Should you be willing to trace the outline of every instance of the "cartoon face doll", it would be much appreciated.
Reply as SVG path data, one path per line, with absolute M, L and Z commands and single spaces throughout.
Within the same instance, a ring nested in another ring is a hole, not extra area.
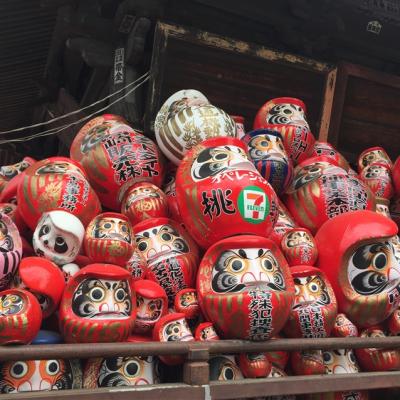
M 174 305 L 176 311 L 184 314 L 186 319 L 190 320 L 197 318 L 200 314 L 200 307 L 198 302 L 197 293 L 195 289 L 190 288 L 186 288 L 178 292 L 175 298 Z
M 132 254 L 134 249 L 134 242 L 131 224 L 126 216 L 118 213 L 104 213 L 97 216 L 91 221 L 86 230 L 84 242 L 84 246 L 86 254 L 93 262 L 101 262 L 110 263 L 121 266 L 125 266 Z
M 315 238 L 319 250 L 318 267 L 325 272 L 335 292 L 340 312 L 345 313 L 351 321 L 359 327 L 368 327 L 379 323 L 386 319 L 398 307 L 400 300 L 400 269 L 390 239 L 397 234 L 397 226 L 393 221 L 372 211 L 356 211 L 341 215 L 325 223 L 318 232 Z
M 296 167 L 294 173 L 294 178 L 290 186 L 284 199 L 285 204 L 297 222 L 302 226 L 310 230 L 312 234 L 315 234 L 322 224 L 329 219 L 332 219 L 341 214 L 358 210 L 375 210 L 375 197 L 367 185 L 357 177 L 349 175 L 347 171 L 341 168 L 331 159 L 323 156 L 307 159 Z
M 315 242 L 314 238 L 308 230 L 304 228 L 294 228 L 287 232 L 283 237 L 281 244 L 282 251 L 290 266 L 301 265 L 314 265 L 318 256 L 318 251 Z
M 188 233 L 177 223 L 167 218 L 155 218 L 141 222 L 134 227 L 136 246 L 138 250 L 144 258 L 147 264 L 146 278 L 157 282 L 165 291 L 168 297 L 169 304 L 172 305 L 176 295 L 179 291 L 187 287 L 193 287 L 197 269 L 198 261 L 198 249 Z
M 127 216 L 133 226 L 138 223 L 146 219 L 160 217 L 168 217 L 168 203 L 166 195 L 156 186 L 148 182 L 139 182 L 129 187 L 123 196 L 121 207 L 121 213 Z
M 310 130 L 306 117 L 306 108 L 304 103 L 300 99 L 286 97 L 272 99 L 268 101 L 261 107 L 256 116 L 254 121 L 253 128 L 256 129 L 265 128 L 279 131 L 282 135 L 285 148 L 292 161 L 296 163 L 302 161 L 307 158 L 312 151 L 315 139 Z
M 360 372 L 353 350 L 349 349 L 340 349 L 336 350 L 323 351 L 323 359 L 325 367 L 325 374 L 332 374 L 355 373 Z
M 266 129 L 257 129 L 246 134 L 243 140 L 247 145 L 249 156 L 259 172 L 271 185 L 277 193 L 282 193 L 286 188 L 292 179 L 293 169 L 292 162 L 289 158 L 284 147 L 281 134 L 277 131 Z
M 83 381 L 83 387 L 87 389 L 91 389 L 99 387 L 131 386 L 153 384 L 155 383 L 155 364 L 152 356 L 137 356 L 133 357 L 117 357 L 104 359 L 100 358 L 89 359 L 84 370 Z
M 336 299 L 332 288 L 325 274 L 318 269 L 310 266 L 298 266 L 290 268 L 295 286 L 295 297 L 292 309 L 284 329 L 286 335 L 290 337 L 304 337 L 308 338 L 319 337 L 328 337 L 334 324 L 337 313 L 337 308 Z
M 222 240 L 210 247 L 203 258 L 199 268 L 197 284 L 197 289 L 200 305 L 205 318 L 214 324 L 219 334 L 224 338 L 258 340 L 265 340 L 269 338 L 282 328 L 288 317 L 294 297 L 294 285 L 286 261 L 277 246 L 270 240 L 254 236 L 243 235 Z
M 383 371 L 398 370 L 400 367 L 400 353 L 398 349 L 389 349 L 367 348 L 360 349 L 354 349 L 358 360 L 363 371 Z M 364 337 L 379 338 L 388 336 L 388 333 L 382 325 L 376 325 L 362 330 L 359 337 L 366 338 Z
M 168 300 L 164 289 L 154 281 L 146 280 L 138 280 L 133 283 L 133 287 L 136 293 L 137 309 L 137 315 L 133 332 L 140 334 L 150 334 L 152 331 L 155 324 L 161 317 L 167 313 L 168 307 Z
M 173 313 L 166 315 L 157 321 L 153 331 L 153 340 L 161 342 L 173 342 L 180 341 L 189 342 L 195 340 L 192 334 L 185 318 L 184 314 L 180 313 Z M 160 356 L 161 360 L 168 365 L 175 365 L 183 363 L 184 359 L 182 356 Z
M 223 238 L 239 234 L 249 234 L 269 236 L 277 219 L 277 196 L 271 186 L 259 173 L 246 154 L 246 148 L 243 142 L 235 138 L 217 138 L 206 140 L 188 152 L 178 169 L 176 177 L 176 192 L 182 220 L 198 244 L 205 249 Z
M 38 301 L 35 296 L 26 290 L 18 289 L 11 289 L 0 292 L 0 344 L 29 344 L 38 333 L 42 320 L 42 312 Z
M 221 355 L 210 358 L 209 362 L 210 368 L 210 381 L 227 381 L 244 379 L 243 375 L 233 356 L 225 355 Z
M 63 265 L 74 261 L 79 253 L 82 244 L 85 231 L 84 227 L 80 220 L 74 215 L 62 210 L 55 210 L 43 214 L 35 230 L 33 237 L 33 246 L 37 255 L 44 257 L 59 265 Z
M 22 257 L 22 243 L 20 235 L 16 226 L 8 216 L 4 214 L 0 214 L 0 290 L 8 288 L 9 284 Z
M 195 340 L 198 341 L 220 340 L 218 335 L 215 330 L 213 324 L 209 322 L 203 322 L 198 325 L 195 331 Z
M 35 257 L 26 257 L 22 259 L 17 272 L 12 283 L 12 286 L 17 288 L 24 289 L 32 293 L 37 299 L 40 304 L 44 320 L 57 310 L 65 287 L 65 280 L 62 272 L 57 265 L 46 259 Z
M 114 342 L 125 341 L 133 328 L 136 316 L 136 298 L 135 293 L 131 288 L 131 275 L 126 270 L 111 264 L 92 264 L 83 268 L 69 280 L 63 295 L 60 306 L 60 329 L 66 342 L 71 343 Z
M 360 155 L 358 159 L 358 171 L 360 174 L 362 170 L 368 166 L 375 163 L 381 163 L 386 165 L 390 170 L 393 166 L 393 164 L 385 150 L 381 147 L 372 147 L 363 151 Z
M 0 365 L 0 393 L 12 393 L 21 392 L 75 389 L 81 388 L 82 384 L 82 377 L 79 362 L 72 360 L 54 359 L 50 360 L 7 361 Z

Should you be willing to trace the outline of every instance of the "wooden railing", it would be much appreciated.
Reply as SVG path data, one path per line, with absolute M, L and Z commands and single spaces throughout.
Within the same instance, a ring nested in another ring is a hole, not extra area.
M 74 344 L 0 347 L 0 361 L 62 358 L 66 359 L 79 358 L 127 356 L 142 355 L 186 355 L 184 366 L 183 382 L 143 386 L 73 390 L 42 392 L 32 392 L 4 395 L 0 395 L 0 399 L 35 399 L 58 400 L 62 399 L 91 400 L 164 400 L 168 399 L 179 400 L 200 400 L 247 399 L 253 397 L 330 392 L 337 391 L 364 390 L 383 388 L 400 387 L 400 371 L 332 375 L 294 376 L 279 378 L 251 379 L 225 382 L 217 381 L 209 381 L 209 357 L 216 354 L 237 354 L 245 352 L 264 352 L 280 350 L 291 351 L 295 350 L 359 348 L 400 348 L 400 337 L 388 337 L 384 338 L 336 338 L 314 339 L 278 339 L 265 342 L 253 342 L 234 340 L 225 340 L 209 342 L 141 343 Z

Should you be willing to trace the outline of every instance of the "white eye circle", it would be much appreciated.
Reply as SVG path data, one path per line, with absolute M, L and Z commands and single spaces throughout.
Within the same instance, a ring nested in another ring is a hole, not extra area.
M 325 364 L 330 364 L 332 363 L 334 359 L 332 354 L 328 351 L 323 353 L 323 359 Z
M 46 363 L 46 373 L 51 376 L 56 375 L 60 370 L 60 364 L 58 360 L 48 360 Z
M 137 376 L 140 371 L 140 364 L 136 361 L 132 361 L 134 360 L 127 362 L 124 367 L 124 374 L 129 377 L 133 377 Z
M 10 375 L 14 378 L 20 379 L 26 375 L 28 371 L 28 367 L 26 363 L 21 361 L 18 361 L 13 364 L 10 369 Z
M 90 299 L 96 302 L 102 301 L 105 297 L 105 293 L 104 289 L 98 287 L 94 287 L 89 293 L 89 297 L 92 298 Z
M 309 286 L 310 291 L 313 293 L 314 293 L 318 292 L 319 288 L 319 285 L 315 283 L 311 283 Z
M 115 293 L 114 297 L 117 302 L 121 302 L 125 299 L 126 293 L 124 289 L 123 288 L 119 288 Z

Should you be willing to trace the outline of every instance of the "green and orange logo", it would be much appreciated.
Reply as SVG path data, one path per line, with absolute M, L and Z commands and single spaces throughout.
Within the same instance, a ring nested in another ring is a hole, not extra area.
M 266 218 L 270 210 L 270 206 L 268 198 L 265 192 L 260 188 L 256 186 L 248 186 L 241 191 L 238 198 L 238 207 L 241 215 L 244 220 L 251 223 L 256 224 L 263 222 Z

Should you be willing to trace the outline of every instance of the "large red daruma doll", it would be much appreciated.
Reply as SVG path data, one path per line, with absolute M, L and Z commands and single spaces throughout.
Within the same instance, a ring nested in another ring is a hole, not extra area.
M 282 97 L 267 101 L 259 110 L 254 120 L 253 129 L 257 129 L 264 128 L 276 130 L 281 133 L 285 148 L 289 156 L 295 164 L 306 159 L 312 151 L 315 139 L 310 130 L 306 117 L 306 106 L 301 100 L 289 97 Z
M 367 185 L 355 176 L 350 176 L 348 172 L 336 165 L 333 160 L 324 156 L 308 159 L 295 168 L 294 178 L 288 190 L 284 199 L 285 204 L 290 212 L 298 223 L 303 227 L 307 228 L 314 234 L 324 222 L 341 214 L 357 210 L 375 210 L 375 197 Z
M 178 203 L 183 223 L 200 246 L 206 248 L 223 238 L 239 234 L 251 234 L 263 236 L 267 236 L 271 233 L 278 216 L 277 196 L 268 182 L 261 176 L 247 156 L 245 144 L 238 139 L 221 137 L 206 140 L 193 148 L 188 152 L 178 168 L 176 180 L 176 190 Z
M 100 212 L 101 208 L 99 199 L 87 180 L 85 172 L 79 163 L 65 157 L 53 157 L 39 161 L 34 164 L 25 171 L 23 180 L 18 187 L 17 194 L 18 210 L 26 223 L 33 232 L 42 214 L 42 213 L 56 209 L 65 210 L 78 217 L 85 226 L 89 223 L 92 218 Z
M 223 339 L 244 339 L 258 341 L 266 340 L 278 333 L 287 321 L 292 305 L 294 297 L 294 284 L 286 261 L 276 244 L 268 239 L 256 236 L 244 235 L 225 239 L 218 242 L 209 248 L 201 262 L 198 273 L 197 284 L 197 289 L 200 306 L 206 319 L 213 323 L 218 333 Z
M 157 186 L 161 185 L 163 178 L 163 166 L 160 159 L 160 155 L 156 145 L 150 139 L 135 131 L 129 126 L 125 124 L 113 122 L 112 128 L 86 151 L 80 160 L 89 178 L 90 183 L 96 191 L 102 204 L 113 211 L 119 211 L 122 198 L 118 197 L 118 192 L 124 184 L 133 184 L 140 181 L 149 181 Z M 75 153 L 71 153 L 72 158 Z M 90 135 L 89 131 L 86 135 Z
M 371 326 L 382 322 L 394 312 L 400 303 L 400 267 L 396 259 L 391 239 L 397 233 L 398 229 L 395 223 L 386 217 L 371 211 L 356 211 L 340 215 L 322 225 L 315 238 L 319 251 L 319 257 L 317 265 L 327 276 L 332 285 L 337 299 L 339 311 L 345 313 L 351 321 L 361 328 Z
M 70 278 L 64 291 L 59 310 L 60 331 L 67 343 L 121 342 L 127 340 L 134 326 L 136 315 L 136 296 L 132 288 L 130 272 L 122 268 L 111 264 L 92 264 L 83 268 Z

